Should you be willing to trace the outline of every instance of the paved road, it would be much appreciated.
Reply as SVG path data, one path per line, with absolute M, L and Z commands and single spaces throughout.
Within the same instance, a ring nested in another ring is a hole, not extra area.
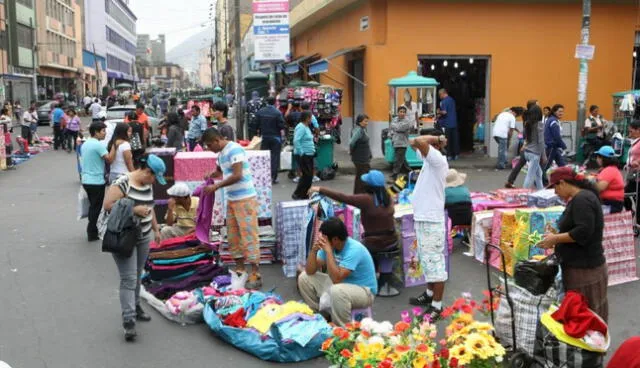
M 0 330 L 0 359 L 17 368 L 105 368 L 172 367 L 184 365 L 222 367 L 263 367 L 276 365 L 260 361 L 229 346 L 212 335 L 205 325 L 183 327 L 166 320 L 153 311 L 153 322 L 139 325 L 139 340 L 134 344 L 126 344 L 122 337 L 117 289 L 118 283 L 116 268 L 110 256 L 100 252 L 99 244 L 85 242 L 85 221 L 76 221 L 76 198 L 79 187 L 75 157 L 64 152 L 47 152 L 21 165 L 16 171 L 0 172 Z M 640 302 L 636 283 L 610 288 L 611 325 L 615 348 L 625 338 L 639 332 L 637 309 Z M 466 291 L 479 295 L 486 286 L 484 267 L 462 254 L 464 250 L 458 246 L 452 258 L 452 273 L 446 294 L 446 301 L 450 301 Z M 377 298 L 374 308 L 374 318 L 397 320 L 400 312 L 407 308 L 407 297 L 421 292 L 422 288 L 404 289 L 399 297 L 391 298 Z M 279 266 L 264 268 L 265 289 L 273 287 L 287 299 L 299 299 L 293 280 L 284 279 Z M 504 179 L 502 173 L 476 171 L 468 173 L 472 190 L 488 190 L 500 186 Z M 282 183 L 274 187 L 274 201 L 288 200 L 294 185 L 282 177 Z M 353 177 L 341 176 L 326 185 L 341 190 L 351 190 Z M 326 367 L 326 361 L 320 359 L 304 364 L 309 367 Z

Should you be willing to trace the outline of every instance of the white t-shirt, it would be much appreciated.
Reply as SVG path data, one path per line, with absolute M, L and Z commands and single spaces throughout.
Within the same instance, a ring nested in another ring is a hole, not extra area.
M 33 123 L 37 122 L 37 118 L 34 119 L 34 115 L 30 112 L 28 111 L 26 111 L 23 113 L 21 125 L 24 126 L 29 126 Z
M 509 133 L 510 129 L 515 129 L 516 124 L 516 120 L 514 115 L 510 112 L 503 112 L 498 115 L 494 124 L 493 131 L 493 137 L 508 138 Z
M 94 102 L 90 107 L 90 109 L 92 113 L 92 118 L 94 119 L 98 119 L 98 115 L 102 109 L 102 106 L 98 103 Z
M 124 156 L 124 151 L 131 151 L 131 146 L 129 142 L 123 142 L 118 146 L 115 159 L 113 163 L 112 163 L 109 170 L 113 173 L 121 174 L 128 173 L 129 171 L 126 164 Z
M 440 222 L 444 220 L 445 192 L 445 184 L 449 166 L 446 157 L 434 147 L 430 147 L 427 157 L 422 158 L 420 151 L 416 150 L 417 155 L 423 159 L 423 165 L 414 190 L 413 195 L 412 202 L 414 214 L 414 220 L 421 221 Z
M 91 104 L 93 100 L 91 97 L 87 96 L 85 96 L 83 100 L 83 103 L 85 106 Z

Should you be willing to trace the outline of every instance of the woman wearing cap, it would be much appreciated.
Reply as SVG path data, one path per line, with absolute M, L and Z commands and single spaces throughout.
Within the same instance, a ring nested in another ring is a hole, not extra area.
M 361 179 L 361 176 L 369 172 L 372 155 L 370 145 L 370 141 L 366 130 L 368 123 L 368 115 L 361 114 L 356 117 L 356 126 L 354 129 L 349 143 L 350 153 L 352 160 L 356 169 L 356 176 L 354 186 L 354 194 L 366 193 L 365 184 Z
M 606 321 L 608 320 L 608 307 L 607 292 L 608 278 L 607 267 L 602 244 L 603 228 L 603 214 L 601 204 L 596 190 L 586 176 L 575 166 L 567 166 L 557 168 L 549 173 L 549 186 L 553 186 L 557 195 L 568 203 L 558 223 L 559 234 L 546 234 L 538 246 L 547 249 L 555 248 L 555 253 L 559 259 L 562 270 L 562 278 L 565 290 L 571 290 L 579 292 L 587 298 L 590 308 Z
M 191 196 L 191 192 L 188 186 L 184 183 L 177 183 L 167 190 L 167 194 L 171 197 L 168 202 L 168 210 L 165 219 L 167 224 L 161 230 L 161 237 L 165 239 L 187 235 L 195 232 L 196 222 L 195 224 L 196 213 L 199 203 L 199 198 Z
M 620 213 L 624 208 L 624 190 L 625 186 L 623 177 L 618 167 L 619 163 L 614 150 L 611 146 L 602 146 L 596 153 L 598 165 L 602 168 L 596 176 L 596 187 L 600 194 L 600 198 L 603 205 L 611 206 L 611 213 Z
M 135 321 L 150 321 L 151 317 L 144 312 L 140 306 L 140 277 L 149 252 L 149 244 L 154 237 L 157 243 L 162 239 L 153 209 L 154 203 L 152 184 L 157 180 L 161 185 L 166 185 L 164 174 L 166 170 L 164 162 L 154 154 L 144 154 L 134 161 L 135 170 L 118 178 L 109 188 L 104 200 L 104 210 L 110 212 L 115 202 L 122 198 L 128 198 L 134 201 L 135 205 L 133 209 L 134 214 L 141 218 L 141 225 L 140 234 L 132 255 L 128 257 L 112 254 L 120 275 L 120 301 L 126 340 L 131 341 L 136 338 Z
M 467 175 L 454 169 L 449 169 L 446 179 L 445 190 L 445 207 L 447 210 L 448 216 L 452 222 L 452 226 L 467 226 L 471 225 L 473 213 L 471 197 L 469 189 L 464 185 Z
M 311 187 L 308 194 L 319 193 L 333 199 L 353 206 L 361 210 L 361 219 L 364 229 L 364 233 L 362 237 L 362 243 L 373 253 L 384 250 L 397 243 L 397 237 L 395 229 L 394 216 L 394 205 L 388 193 L 385 188 L 385 181 L 384 174 L 377 170 L 373 170 L 368 173 L 361 176 L 361 179 L 365 185 L 366 194 L 358 194 L 350 195 L 337 192 L 324 187 Z

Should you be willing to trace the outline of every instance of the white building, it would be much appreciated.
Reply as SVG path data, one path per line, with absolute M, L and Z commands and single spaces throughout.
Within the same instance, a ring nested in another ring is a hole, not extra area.
M 106 70 L 109 83 L 112 87 L 116 84 L 122 82 L 132 83 L 138 81 L 134 71 L 135 63 L 137 38 L 136 33 L 136 23 L 137 19 L 129 7 L 127 0 L 84 0 L 85 8 L 85 28 L 86 50 L 85 55 L 92 55 L 98 59 L 103 58 L 106 62 Z M 92 54 L 95 47 L 95 55 Z

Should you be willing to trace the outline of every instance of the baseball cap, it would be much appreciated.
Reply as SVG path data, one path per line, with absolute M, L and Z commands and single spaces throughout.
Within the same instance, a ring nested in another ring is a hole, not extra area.
M 385 185 L 385 178 L 383 173 L 377 170 L 371 170 L 370 172 L 361 176 L 361 180 L 367 184 L 373 187 L 384 187 Z
M 191 195 L 191 191 L 186 183 L 180 182 L 178 182 L 168 189 L 167 192 L 168 195 L 174 197 L 187 197 Z
M 547 188 L 551 188 L 558 184 L 561 180 L 579 180 L 584 179 L 584 175 L 576 166 L 572 165 L 560 167 L 550 170 L 548 173 L 549 183 Z
M 149 154 L 147 157 L 147 166 L 152 170 L 156 177 L 157 182 L 162 185 L 166 185 L 166 181 L 164 175 L 166 171 L 166 167 L 163 161 L 157 156 L 153 154 Z
M 608 146 L 602 146 L 599 150 L 595 152 L 596 154 L 597 155 L 608 158 L 612 158 L 616 157 L 616 155 L 614 149 L 610 146 L 606 145 Z

